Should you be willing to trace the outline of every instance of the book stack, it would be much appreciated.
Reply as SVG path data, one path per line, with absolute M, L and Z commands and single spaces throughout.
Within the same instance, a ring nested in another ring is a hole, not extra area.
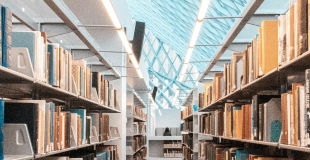
M 108 145 L 106 146 L 100 146 L 96 147 L 96 150 L 74 150 L 69 152 L 71 153 L 66 153 L 60 156 L 55 156 L 39 158 L 39 160 L 116 160 L 118 159 L 117 150 L 117 146 L 115 145 Z
M 186 109 L 185 107 L 183 111 L 181 111 L 181 119 L 183 120 L 192 115 L 193 113 L 193 106 L 191 105 L 189 106 L 186 107 Z
M 134 130 L 134 134 L 145 134 L 146 132 L 146 125 L 142 122 L 134 122 L 133 126 L 134 124 L 133 128 Z
M 146 136 L 134 136 L 132 145 L 134 153 L 135 152 L 136 152 L 142 148 L 143 146 L 145 149 L 146 141 Z
M 141 149 L 134 155 L 134 160 L 142 160 L 146 159 L 147 152 L 147 148 L 146 147 Z
M 191 132 L 193 132 L 193 121 L 184 120 L 186 121 L 183 123 L 182 124 L 182 131 Z
M 35 154 L 41 154 L 64 149 L 72 147 L 79 146 L 86 144 L 90 144 L 90 138 L 93 136 L 98 136 L 101 142 L 109 139 L 109 115 L 105 115 L 97 113 L 89 113 L 88 117 L 85 109 L 77 109 L 65 110 L 64 105 L 55 105 L 54 103 L 43 100 L 7 100 L 4 104 L 4 123 L 21 123 L 27 125 L 33 149 Z M 96 131 L 98 135 L 93 135 Z
M 135 107 L 133 107 L 134 113 L 134 117 L 138 118 L 144 121 L 147 121 L 147 114 L 145 113 L 144 112 L 141 108 L 133 106 Z
M 184 158 L 184 159 L 189 160 L 193 160 L 193 151 L 189 148 L 185 146 L 183 146 L 183 152 L 182 150 Z
M 217 110 L 206 114 L 202 114 L 199 119 L 199 125 L 200 123 L 199 129 L 199 133 L 210 134 L 220 136 L 224 135 L 223 134 L 223 111 L 219 110 Z
M 193 134 L 182 134 L 182 141 L 181 139 L 182 144 L 183 144 L 187 147 L 191 149 L 193 149 Z
M 173 149 L 178 148 L 182 149 L 180 148 L 182 148 L 182 144 L 181 141 L 177 140 L 176 141 L 170 140 L 165 140 L 164 143 L 164 147 L 165 149 L 170 148 L 175 148 Z
M 0 55 L 0 62 L 1 66 L 14 70 L 23 74 L 30 73 L 26 75 L 34 77 L 38 81 L 43 82 L 62 89 L 66 91 L 75 93 L 82 97 L 93 100 L 92 96 L 96 97 L 99 103 L 114 108 L 117 104 L 117 92 L 109 85 L 109 81 L 105 80 L 103 75 L 97 72 L 91 72 L 91 68 L 87 67 L 86 61 L 82 60 L 73 60 L 71 53 L 63 48 L 57 43 L 48 43 L 47 36 L 48 38 L 47 32 L 34 31 L 12 32 L 12 14 L 9 8 L 5 7 L 1 7 L 2 12 L 1 16 L 3 25 L 0 26 L 3 32 L 2 37 L 2 49 Z M 25 67 L 30 70 L 25 71 Z M 18 56 L 18 59 L 13 59 Z
M 252 149 L 240 147 L 231 147 L 229 144 L 217 143 L 210 141 L 209 141 L 204 140 L 199 143 L 200 149 L 200 151 L 198 156 L 202 159 L 214 159 L 218 160 L 227 159 L 232 160 L 230 159 L 245 160 L 285 160 L 302 159 L 306 159 L 305 157 L 309 156 L 309 154 L 305 154 L 295 153 L 294 154 L 289 156 L 290 158 L 285 154 L 269 151 L 258 149 Z

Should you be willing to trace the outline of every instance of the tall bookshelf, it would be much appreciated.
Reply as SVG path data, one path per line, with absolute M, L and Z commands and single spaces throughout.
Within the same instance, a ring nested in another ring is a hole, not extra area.
M 6 99 L 23 99 L 44 100 L 65 106 L 65 110 L 76 109 L 85 109 L 87 112 L 104 113 L 110 116 L 109 126 L 118 127 L 120 133 L 120 137 L 110 137 L 109 140 L 82 145 L 36 155 L 30 152 L 21 153 L 20 151 L 14 153 L 14 148 L 10 145 L 11 154 L 4 154 L 5 160 L 14 159 L 36 159 L 60 154 L 65 155 L 71 151 L 87 149 L 95 150 L 98 145 L 118 145 L 118 158 L 122 160 L 122 152 L 125 145 L 123 136 L 126 131 L 121 131 L 124 126 L 121 120 L 126 118 L 124 107 L 127 100 L 122 100 L 122 95 L 126 86 L 125 78 L 121 78 L 121 74 L 126 73 L 126 69 L 114 67 L 118 65 L 122 66 L 125 61 L 119 61 L 119 64 L 113 64 L 112 59 L 105 54 L 100 54 L 103 50 L 101 44 L 91 32 L 81 23 L 85 23 L 85 19 L 81 19 L 80 15 L 75 15 L 67 5 L 61 1 L 57 0 L 49 1 L 26 1 L 21 4 L 15 1 L 1 0 L 0 4 L 9 8 L 13 14 L 13 31 L 38 31 L 47 32 L 48 36 L 47 38 L 49 43 L 57 43 L 62 47 L 72 53 L 74 61 L 84 59 L 87 63 L 87 67 L 91 67 L 93 72 L 100 72 L 108 78 L 118 92 L 117 98 L 119 105 L 118 109 L 107 106 L 86 98 L 77 94 L 52 86 L 37 79 L 4 67 L 0 66 L 0 89 L 1 87 L 0 97 Z M 116 50 L 118 49 L 123 50 L 120 40 L 119 45 L 111 48 Z M 34 13 L 37 11 L 36 7 L 42 9 L 42 13 Z M 127 55 L 116 56 L 125 60 Z M 33 15 L 39 15 L 42 17 L 36 17 Z M 4 143 L 4 147 L 8 146 Z M 4 134 L 4 137 L 9 136 Z M 50 15 L 51 19 L 48 18 Z
M 135 156 L 139 156 L 136 154 L 140 154 L 147 151 L 147 129 L 145 126 L 145 132 L 141 133 L 134 124 L 136 121 L 139 125 L 139 123 L 143 123 L 146 124 L 147 120 L 147 118 L 139 117 L 135 112 L 135 107 L 140 108 L 145 114 L 147 106 L 137 92 L 130 88 L 128 88 L 127 91 L 127 112 L 126 110 L 127 120 L 126 126 L 127 131 L 126 136 L 126 159 L 129 160 L 133 160 Z M 134 139 L 142 139 L 140 138 L 144 138 L 144 144 L 136 146 Z M 146 154 L 143 158 L 144 159 L 146 158 Z
M 310 148 L 300 144 L 300 138 L 297 145 L 291 144 L 283 144 L 282 139 L 285 131 L 282 129 L 279 135 L 278 141 L 272 140 L 254 140 L 253 136 L 256 133 L 253 128 L 255 128 L 253 123 L 254 115 L 253 109 L 256 104 L 253 99 L 253 96 L 258 95 L 263 95 L 268 96 L 275 95 L 280 96 L 288 93 L 292 91 L 291 85 L 295 83 L 304 83 L 306 87 L 308 82 L 308 78 L 305 71 L 310 68 L 309 61 L 310 56 L 309 47 L 308 50 L 298 55 L 295 55 L 292 59 L 279 62 L 279 64 L 267 73 L 251 80 L 245 84 L 240 84 L 241 87 L 223 96 L 200 109 L 199 110 L 199 115 L 209 113 L 217 110 L 226 112 L 225 108 L 225 104 L 230 103 L 236 106 L 247 105 L 251 105 L 251 119 L 250 123 L 252 131 L 251 130 L 252 135 L 247 138 L 232 138 L 235 136 L 229 136 L 225 135 L 225 125 L 224 128 L 224 135 L 219 135 L 200 133 L 201 137 L 201 140 L 212 141 L 217 144 L 224 144 L 231 145 L 227 148 L 236 147 L 249 150 L 252 149 L 259 149 L 263 150 L 266 156 L 280 157 L 285 157 L 299 159 L 297 156 L 309 157 Z M 238 28 L 230 32 L 233 34 L 227 35 L 232 37 L 230 41 L 234 41 L 242 28 Z M 282 56 L 283 52 L 289 54 L 288 50 L 284 51 L 279 46 L 279 56 Z M 215 63 L 212 63 L 205 71 L 205 75 L 210 71 Z M 282 121 L 280 119 L 283 128 L 283 120 L 287 118 L 282 113 L 281 117 Z M 281 97 L 281 104 L 276 105 L 282 107 L 287 105 L 282 103 L 283 97 Z M 284 111 L 281 107 L 281 112 L 289 113 L 293 110 Z M 280 16 L 286 15 L 289 10 L 285 10 L 285 13 L 281 13 Z M 218 60 L 224 52 L 216 56 Z M 258 9 L 262 1 L 259 5 L 254 7 L 254 10 Z M 299 123 L 303 120 L 297 120 L 293 123 Z M 273 17 L 272 20 L 278 20 L 278 17 Z M 244 13 L 252 17 L 252 13 Z M 297 115 L 300 116 L 300 112 L 298 109 Z M 267 18 L 261 18 L 264 20 L 270 20 Z M 307 97 L 303 97 L 299 99 L 307 99 Z M 305 94 L 308 92 L 299 91 Z M 247 9 L 252 9 L 250 5 Z M 299 103 L 296 108 L 300 108 Z M 299 127 L 297 132 L 301 132 Z M 263 104 L 270 102 L 269 101 L 262 103 Z M 262 23 L 258 23 L 260 27 Z M 280 32 L 282 28 L 278 28 Z M 299 43 L 299 46 L 304 46 Z M 199 149 L 199 156 L 201 153 Z M 264 119 L 269 117 L 263 117 Z M 306 117 L 307 121 L 308 117 Z

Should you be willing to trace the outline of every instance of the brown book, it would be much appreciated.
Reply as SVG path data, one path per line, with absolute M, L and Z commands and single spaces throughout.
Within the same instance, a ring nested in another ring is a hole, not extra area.
M 59 126 L 58 128 L 59 121 L 58 118 L 59 120 L 57 112 L 52 113 L 54 114 L 54 143 L 53 141 L 54 145 L 53 143 L 54 147 L 54 151 L 59 150 L 59 148 L 57 144 L 58 144 L 58 130 Z
M 308 6 L 307 4 L 308 10 L 308 48 L 310 48 L 310 8 L 309 10 L 310 4 L 310 0 L 308 0 Z
M 221 78 L 223 77 L 223 73 L 214 73 L 215 83 L 215 89 L 216 87 L 215 92 L 215 101 L 221 98 Z
M 65 127 L 66 125 L 65 130 L 66 128 L 65 133 L 65 146 L 66 148 L 70 148 L 70 138 L 71 122 L 71 114 L 68 110 L 66 113 L 66 116 Z
M 228 65 L 227 68 L 227 81 L 226 85 L 227 91 L 227 95 L 230 94 L 231 90 L 231 81 L 230 83 L 231 77 L 231 65 Z
M 91 85 L 90 87 L 91 80 L 90 82 L 91 78 L 90 75 L 91 77 L 91 69 L 88 67 L 87 66 L 86 73 L 87 80 L 86 83 L 87 84 L 86 91 L 87 89 L 86 93 L 87 91 L 86 97 L 87 99 L 91 99 L 90 94 L 91 96 Z
M 227 64 L 224 64 L 223 78 L 225 79 L 223 79 L 224 85 L 223 84 L 224 87 L 223 96 L 226 96 L 227 94 Z
M 109 140 L 109 115 L 103 115 L 103 125 L 102 123 L 103 127 L 102 126 L 103 129 L 103 140 L 105 141 Z
M 262 72 L 262 35 L 263 37 L 262 32 L 262 27 L 259 27 L 259 31 L 258 42 L 258 59 L 259 57 L 258 62 L 259 67 L 258 65 L 258 72 L 257 70 L 258 74 L 258 78 L 259 77 L 263 75 Z
M 283 93 L 285 94 L 281 94 L 281 106 L 282 122 L 282 130 L 281 143 L 284 144 L 288 144 L 288 121 L 287 117 L 288 119 L 287 113 L 288 115 L 287 106 L 287 94 L 289 93 Z
M 216 101 L 216 89 L 217 91 L 216 84 L 216 77 L 214 74 L 214 80 L 212 82 L 212 101 L 211 99 L 212 103 Z
M 233 56 L 231 61 L 232 69 L 232 82 L 231 91 L 233 91 L 237 89 L 237 63 L 241 58 L 242 60 L 242 53 L 233 53 Z
M 59 136 L 58 134 L 59 138 L 58 136 L 59 144 L 60 147 L 59 148 L 60 150 L 63 149 L 63 135 L 62 137 L 63 131 L 63 121 L 64 117 L 62 112 L 59 116 Z
M 73 84 L 72 79 L 72 55 L 69 51 L 68 54 L 68 91 L 71 92 L 72 92 L 72 82 Z
M 60 48 L 56 48 L 56 86 L 59 87 L 61 86 L 59 86 L 60 84 L 60 80 L 59 82 L 60 78 L 60 76 L 59 78 L 60 74 L 60 58 L 59 60 L 60 56 L 59 58 Z
M 258 41 L 259 37 L 256 38 L 255 37 L 253 41 L 254 45 L 253 43 L 254 53 L 253 51 L 254 55 L 254 79 L 257 79 L 259 75 L 259 39 Z
M 264 20 L 262 23 L 262 75 L 266 74 L 267 73 L 275 68 L 277 68 L 278 64 L 278 22 L 275 20 Z
M 299 120 L 298 103 L 298 97 L 297 86 L 302 86 L 305 84 L 301 83 L 292 83 L 292 87 L 293 101 L 293 116 L 294 132 L 294 145 L 297 146 L 298 146 L 298 138 L 299 130 L 298 126 Z
M 78 116 L 78 121 L 79 119 L 78 126 L 78 145 L 80 146 L 82 143 L 81 139 L 82 133 L 82 118 L 81 120 L 80 116 Z
M 59 52 L 59 88 L 64 89 L 64 82 L 63 84 L 64 80 L 63 82 L 64 78 L 64 70 L 63 72 L 64 68 L 64 52 L 63 48 L 60 47 Z
M 101 85 L 100 87 L 101 93 L 101 99 L 100 97 L 101 102 L 99 103 L 104 104 L 105 100 L 104 102 L 106 92 L 105 94 L 105 84 L 104 75 L 101 75 L 101 83 L 100 81 Z
M 247 71 L 248 76 L 247 74 L 248 79 L 248 83 L 252 82 L 253 79 L 252 74 L 253 69 L 252 68 L 253 63 L 252 59 L 253 61 L 252 56 L 252 45 L 248 45 L 247 48 L 247 67 L 248 67 L 247 69 L 248 73 Z
M 294 26 L 295 9 L 294 5 L 292 5 L 286 15 L 287 20 L 286 21 L 287 44 L 287 59 L 286 57 L 287 62 L 291 60 L 295 57 L 295 25 Z
M 75 83 L 78 95 L 80 92 L 80 79 L 81 75 L 80 77 L 81 70 L 80 72 L 80 66 L 74 65 L 72 67 L 72 74 L 74 78 Z
M 69 91 L 69 86 L 68 85 L 69 81 L 68 76 L 69 78 L 69 54 L 67 50 L 64 51 L 65 55 L 65 67 L 64 65 L 65 71 L 65 77 L 64 75 L 65 79 L 65 82 L 64 80 L 65 83 L 64 84 L 66 92 L 67 91 Z
M 243 126 L 243 114 L 242 107 L 239 107 L 242 109 L 234 109 L 234 116 L 233 114 L 234 120 L 234 126 L 233 124 L 234 130 L 234 138 L 237 138 L 242 139 L 243 135 L 242 134 L 243 128 L 242 130 Z
M 248 74 L 248 66 L 247 68 L 248 64 L 247 66 L 248 62 L 247 64 L 248 59 L 247 56 L 248 58 L 247 50 L 243 52 L 243 75 L 242 86 L 245 86 L 248 82 L 248 78 L 249 80 L 248 76 L 247 72 Z
M 114 108 L 116 108 L 118 103 L 117 100 L 117 90 L 114 90 Z
M 47 52 L 47 47 L 48 49 L 47 44 L 47 33 L 45 32 L 41 32 L 41 36 L 43 37 L 44 44 L 41 45 L 45 45 L 45 67 L 44 65 L 45 71 L 45 79 L 47 84 L 49 84 L 49 52 Z
M 246 130 L 247 132 L 246 128 L 247 122 L 247 118 L 246 113 L 247 115 L 247 109 L 246 105 L 242 105 L 242 116 L 243 114 L 242 121 L 242 127 L 243 125 L 242 130 L 242 139 L 246 139 L 246 134 L 247 136 Z
M 104 95 L 105 93 L 104 101 L 104 105 L 106 105 L 107 107 L 108 103 L 108 98 L 109 94 L 108 96 L 109 83 L 106 79 L 104 85 L 105 90 L 104 88 L 105 91 Z
M 224 128 L 224 118 L 223 115 L 224 117 L 223 113 L 224 115 L 223 111 L 219 111 L 218 114 L 218 134 L 219 136 L 223 136 Z
M 297 0 L 297 1 L 295 4 L 295 26 L 296 26 L 295 31 L 296 35 L 295 36 L 295 57 L 299 56 L 300 55 L 308 50 L 308 46 L 307 41 L 308 41 L 307 36 L 307 17 L 308 19 L 307 12 L 307 4 L 308 6 L 307 0 Z

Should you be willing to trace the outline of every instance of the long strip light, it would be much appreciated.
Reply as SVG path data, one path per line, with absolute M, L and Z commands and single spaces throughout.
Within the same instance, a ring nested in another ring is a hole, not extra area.
M 120 38 L 123 44 L 125 49 L 128 54 L 131 61 L 133 65 L 137 71 L 138 74 L 141 79 L 143 78 L 143 75 L 139 67 L 139 65 L 136 58 L 133 53 L 133 51 L 130 45 L 126 35 L 123 29 L 122 28 L 121 24 L 116 13 L 112 4 L 110 0 L 102 0 L 103 3 L 113 23 L 116 28 Z
M 202 25 L 202 23 L 207 12 L 209 4 L 211 0 L 202 0 L 201 4 L 197 18 L 192 35 L 189 46 L 188 51 L 187 51 L 183 66 L 182 65 L 181 74 L 179 78 L 180 83 L 182 80 L 183 82 L 184 75 L 185 75 L 188 64 L 191 58 L 191 56 L 193 52 L 193 48 L 195 45 L 199 35 Z

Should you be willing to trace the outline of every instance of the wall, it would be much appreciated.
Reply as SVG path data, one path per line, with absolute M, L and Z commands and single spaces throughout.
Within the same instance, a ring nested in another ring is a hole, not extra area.
M 179 109 L 158 109 L 154 110 L 156 124 L 155 122 L 155 128 L 176 127 L 180 127 L 181 121 L 181 110 Z M 158 110 L 160 110 L 161 114 L 161 117 L 160 115 Z

